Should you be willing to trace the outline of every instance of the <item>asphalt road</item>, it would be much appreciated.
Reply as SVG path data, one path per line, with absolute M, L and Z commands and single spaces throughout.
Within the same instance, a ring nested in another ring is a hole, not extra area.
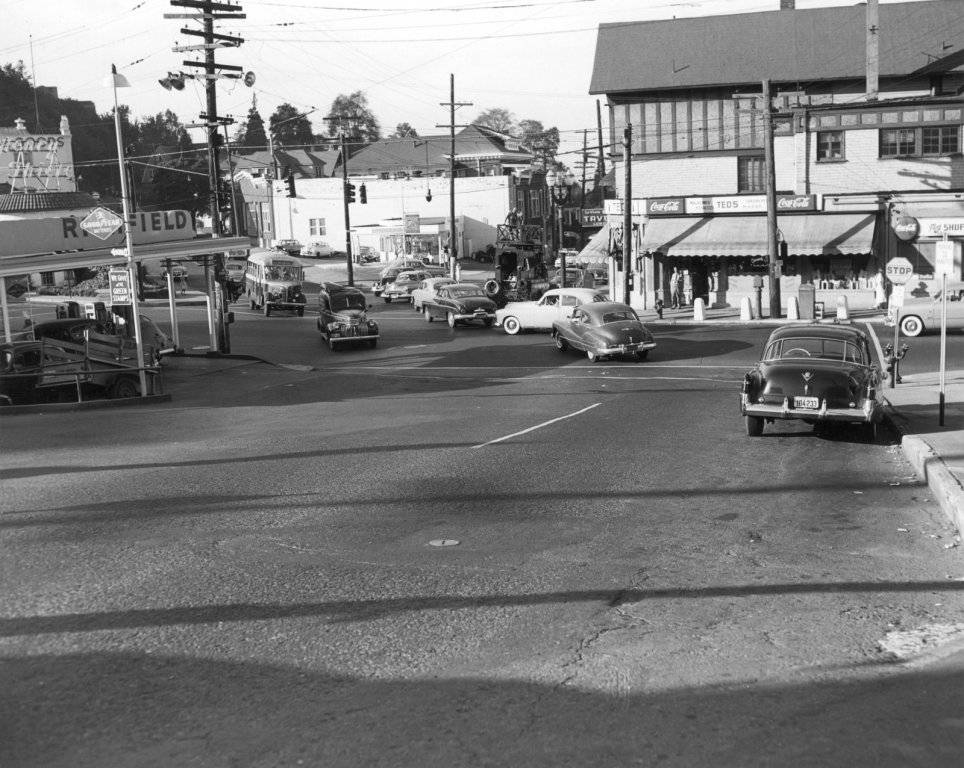
M 172 359 L 166 372 L 172 403 L 119 409 L 6 417 L 0 425 L 0 721 L 2 766 L 766 766 L 957 766 L 964 743 L 964 653 L 958 640 L 964 617 L 964 569 L 946 520 L 891 440 L 874 444 L 849 429 L 818 435 L 805 425 L 775 425 L 757 440 L 744 437 L 737 402 L 741 371 L 756 358 L 766 329 L 680 326 L 658 328 L 658 348 L 648 363 L 597 363 L 555 350 L 546 336 L 429 324 L 401 305 L 374 306 L 384 336 L 378 349 L 332 352 L 322 345 L 310 317 L 262 317 L 238 308 L 231 346 L 278 362 Z

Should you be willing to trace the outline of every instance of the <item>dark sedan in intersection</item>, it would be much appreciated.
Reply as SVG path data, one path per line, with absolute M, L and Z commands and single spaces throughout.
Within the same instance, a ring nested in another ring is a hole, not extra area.
M 790 325 L 773 331 L 755 368 L 746 373 L 741 394 L 741 409 L 749 436 L 761 436 L 765 423 L 780 419 L 797 419 L 814 425 L 830 422 L 866 424 L 871 437 L 875 437 L 881 414 L 881 390 L 885 376 L 875 362 L 872 348 L 866 333 L 851 325 Z
M 586 303 L 575 309 L 570 317 L 554 321 L 552 329 L 552 336 L 558 349 L 564 351 L 570 348 L 585 352 L 591 363 L 606 358 L 631 356 L 638 361 L 646 359 L 650 351 L 656 347 L 653 335 L 641 322 L 633 309 L 626 304 L 615 302 Z
M 435 295 L 423 300 L 423 315 L 429 323 L 437 317 L 445 317 L 450 327 L 455 327 L 458 323 L 480 322 L 486 327 L 492 327 L 496 316 L 496 304 L 484 292 L 480 286 L 469 283 L 457 283 L 441 287 Z

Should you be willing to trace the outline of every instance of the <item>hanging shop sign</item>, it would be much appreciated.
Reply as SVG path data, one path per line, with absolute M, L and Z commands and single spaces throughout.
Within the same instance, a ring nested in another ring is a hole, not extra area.
M 87 250 L 121 246 L 124 240 L 124 230 L 120 229 L 103 239 L 91 234 L 81 225 L 85 217 L 70 216 L 44 219 L 32 219 L 0 222 L 0 256 L 16 256 L 64 251 Z M 193 239 L 196 235 L 193 220 L 189 212 L 181 210 L 141 212 L 132 214 L 130 219 L 132 236 L 135 244 L 142 244 Z
M 900 216 L 893 227 L 894 232 L 897 238 L 903 241 L 909 242 L 915 239 L 920 234 L 920 223 L 916 218 L 909 216 Z
M 32 134 L 27 132 L 25 120 L 18 118 L 12 132 L 8 131 L 0 135 L 0 183 L 7 182 L 12 192 L 29 190 L 46 191 L 76 191 L 69 124 L 65 116 L 61 121 L 61 134 Z
M 420 221 L 420 214 L 407 214 L 403 214 L 403 230 L 405 234 L 419 234 L 421 226 Z
M 765 213 L 767 209 L 767 199 L 765 195 L 740 195 L 733 196 L 689 197 L 685 199 L 685 213 L 691 215 L 698 215 L 732 213 L 736 214 L 755 213 Z M 816 209 L 815 195 L 776 195 L 776 207 L 778 212 L 811 211 Z
M 668 215 L 666 216 L 679 215 L 685 213 L 685 202 L 683 197 L 670 197 L 668 198 L 651 198 L 646 200 L 646 209 L 647 215 L 653 216 Z
M 605 223 L 605 216 L 604 209 L 600 208 L 593 208 L 591 209 L 583 209 L 581 213 L 582 218 L 581 223 L 583 228 L 601 228 Z
M 952 237 L 964 237 L 964 218 L 920 218 L 916 220 L 919 224 L 919 238 L 941 238 L 945 236 Z
M 132 302 L 132 288 L 130 278 L 130 273 L 127 269 L 115 268 L 110 268 L 108 276 L 109 280 L 110 300 L 112 305 L 130 305 Z

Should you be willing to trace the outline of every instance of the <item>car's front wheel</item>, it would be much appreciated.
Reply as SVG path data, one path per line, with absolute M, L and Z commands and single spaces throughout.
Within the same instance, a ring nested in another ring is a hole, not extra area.
M 924 326 L 920 318 L 916 316 L 911 315 L 903 318 L 900 323 L 900 329 L 903 334 L 910 337 L 915 337 L 920 335 L 924 331 Z
M 554 340 L 556 348 L 560 351 L 566 351 L 568 348 L 568 343 L 560 334 L 556 333 L 554 335 Z
M 599 355 L 594 351 L 592 349 L 588 349 L 586 353 L 587 357 L 590 362 L 595 363 L 599 361 L 600 359 Z
M 454 313 L 450 311 L 447 314 L 447 322 L 450 328 L 454 328 L 456 325 L 456 318 Z
M 764 420 L 762 417 L 747 415 L 745 418 L 747 435 L 753 437 L 761 436 L 763 432 Z
M 521 325 L 518 319 L 513 316 L 507 316 L 502 323 L 502 327 L 506 334 L 513 335 L 520 333 L 521 329 Z
M 110 388 L 110 397 L 117 399 L 136 398 L 139 394 L 139 389 L 137 380 L 130 376 L 120 376 L 115 379 Z
M 433 322 L 434 318 L 428 307 L 424 307 L 423 310 L 423 316 L 427 322 Z
M 634 360 L 637 362 L 641 362 L 646 360 L 648 356 L 649 350 L 641 350 L 643 351 L 638 351 L 634 353 Z

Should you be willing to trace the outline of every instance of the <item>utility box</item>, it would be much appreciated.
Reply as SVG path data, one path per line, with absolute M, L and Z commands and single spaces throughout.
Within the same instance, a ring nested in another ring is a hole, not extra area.
M 815 319 L 815 286 L 811 283 L 800 284 L 798 291 L 798 295 L 799 315 L 801 320 L 809 320 L 811 321 Z

